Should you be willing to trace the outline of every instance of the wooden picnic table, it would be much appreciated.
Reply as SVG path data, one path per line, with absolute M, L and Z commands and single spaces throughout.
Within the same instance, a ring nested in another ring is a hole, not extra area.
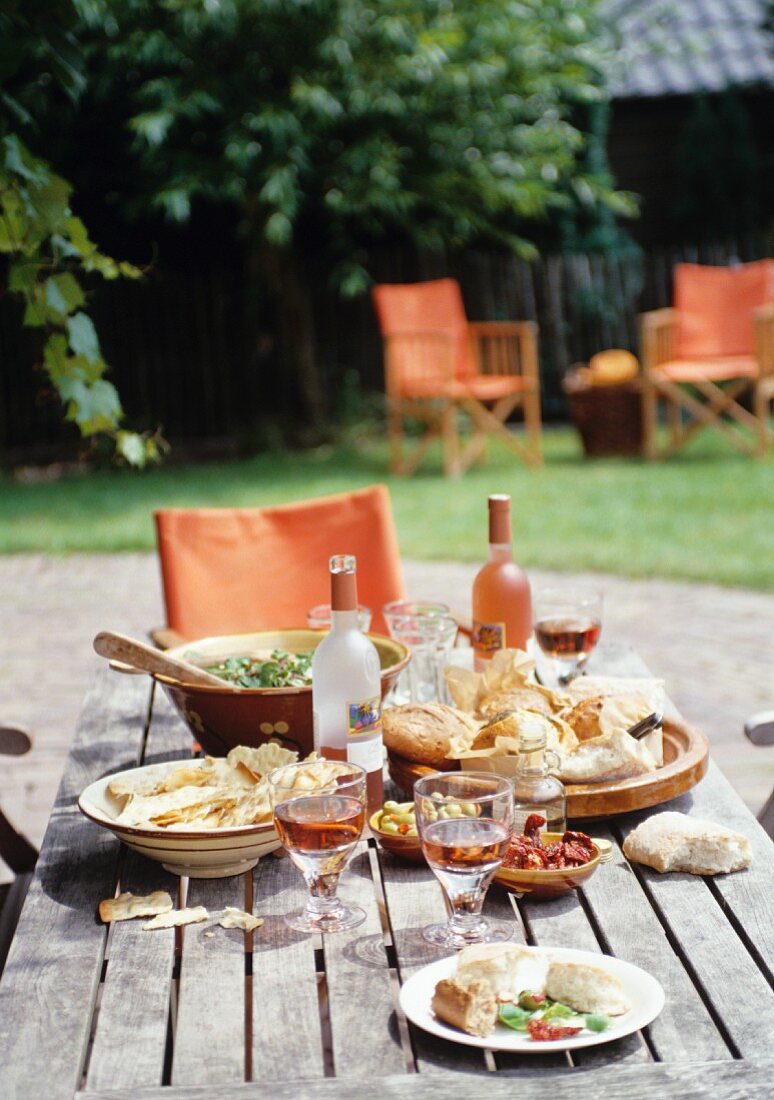
M 521 1078 L 559 1100 L 584 1089 L 590 1097 L 770 1097 L 774 1076 L 772 971 L 774 967 L 774 847 L 715 765 L 695 789 L 668 806 L 724 823 L 750 836 L 754 862 L 745 872 L 712 878 L 660 873 L 627 862 L 619 848 L 628 831 L 652 810 L 594 825 L 592 832 L 612 839 L 615 855 L 577 892 L 549 902 L 518 901 L 494 885 L 485 904 L 489 916 L 513 922 L 515 940 L 610 953 L 644 968 L 659 980 L 667 993 L 664 1010 L 642 1033 L 568 1055 L 538 1054 L 526 1056 L 480 1051 L 433 1037 L 410 1025 L 396 1006 L 399 983 L 444 952 L 423 941 L 420 928 L 445 914 L 440 889 L 427 869 L 395 860 L 364 840 L 342 881 L 341 894 L 367 909 L 367 922 L 353 931 L 323 938 L 293 933 L 281 918 L 305 896 L 301 875 L 288 860 L 267 856 L 247 875 L 215 880 L 177 880 L 157 864 L 132 853 L 78 812 L 77 797 L 88 784 L 108 772 L 191 754 L 191 735 L 163 697 L 145 679 L 103 671 L 88 695 L 0 987 L 0 1098 L 122 1098 L 371 1097 L 512 1097 Z M 217 911 L 228 905 L 251 908 L 266 922 L 252 935 L 207 924 L 154 932 L 142 931 L 143 920 L 102 925 L 96 907 L 118 887 L 140 895 L 166 888 L 177 900 Z M 631 676 L 645 671 L 634 654 L 607 646 L 597 655 L 596 670 Z

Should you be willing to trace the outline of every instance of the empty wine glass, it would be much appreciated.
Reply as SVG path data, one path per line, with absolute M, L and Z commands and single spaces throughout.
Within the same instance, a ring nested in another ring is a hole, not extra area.
M 411 660 L 394 692 L 392 703 L 413 702 L 448 701 L 443 670 L 449 663 L 458 628 L 455 620 L 450 617 L 448 605 L 439 602 L 402 600 L 384 604 L 383 611 L 390 635 L 411 650 Z
M 337 896 L 339 877 L 347 864 L 362 832 L 365 818 L 366 774 L 363 768 L 350 763 L 319 760 L 280 767 L 269 775 L 275 828 L 292 861 L 303 874 L 309 893 L 305 908 L 285 916 L 285 922 L 297 931 L 329 933 L 356 927 L 364 921 L 366 914 L 362 908 L 342 902 Z
M 550 687 L 560 687 L 566 685 L 583 672 L 586 663 L 600 636 L 602 613 L 602 596 L 597 590 L 572 587 L 563 588 L 554 587 L 539 589 L 533 596 L 533 614 L 535 638 L 537 643 L 536 663 L 539 680 Z
M 503 859 L 510 839 L 513 815 L 513 787 L 510 780 L 492 773 L 478 772 L 439 773 L 421 778 L 414 785 L 416 824 L 425 858 L 442 887 L 450 914 L 447 923 L 430 925 L 423 930 L 423 936 L 431 942 L 448 948 L 459 949 L 473 943 L 494 942 L 510 938 L 511 931 L 508 927 L 492 928 L 480 914 L 487 888 Z

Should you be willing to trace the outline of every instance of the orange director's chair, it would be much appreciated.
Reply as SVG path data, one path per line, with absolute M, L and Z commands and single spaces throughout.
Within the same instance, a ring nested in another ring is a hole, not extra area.
M 703 427 L 716 426 L 733 444 L 743 450 L 764 454 L 768 444 L 767 416 L 774 393 L 774 260 L 764 260 L 728 268 L 686 264 L 676 265 L 674 281 L 674 307 L 645 313 L 641 319 L 643 375 L 643 433 L 646 456 L 656 459 L 675 452 Z M 666 447 L 659 452 L 655 438 L 660 401 L 666 402 L 670 438 Z M 751 392 L 752 412 L 739 403 L 739 397 Z M 752 429 L 754 440 L 742 429 Z
M 260 508 L 226 508 L 162 509 L 154 513 L 168 629 L 154 633 L 157 643 L 165 647 L 205 636 L 307 626 L 307 610 L 330 599 L 328 560 L 333 554 L 353 554 L 357 557 L 359 601 L 373 610 L 372 631 L 387 633 L 382 613 L 382 604 L 405 596 L 397 535 L 388 490 L 383 484 L 360 490 L 272 507 Z
M 459 284 L 452 278 L 412 284 L 382 284 L 373 288 L 373 300 L 383 339 L 391 471 L 411 475 L 418 467 L 436 435 L 442 438 L 445 474 L 453 476 L 463 473 L 485 450 L 488 436 L 496 436 L 531 466 L 541 465 L 540 439 L 541 423 L 536 323 L 532 322 L 467 322 Z M 411 454 L 403 458 L 403 418 L 414 416 L 426 425 L 426 432 Z M 523 410 L 527 441 L 522 443 L 504 425 L 516 408 Z M 468 413 L 474 426 L 473 436 L 461 451 L 457 420 L 460 409 Z

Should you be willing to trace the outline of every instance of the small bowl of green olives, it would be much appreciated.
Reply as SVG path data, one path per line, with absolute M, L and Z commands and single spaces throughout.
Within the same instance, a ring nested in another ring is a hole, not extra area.
M 381 847 L 395 856 L 419 863 L 425 862 L 416 825 L 413 802 L 398 803 L 393 801 L 387 801 L 382 808 L 374 813 L 369 820 L 370 829 Z

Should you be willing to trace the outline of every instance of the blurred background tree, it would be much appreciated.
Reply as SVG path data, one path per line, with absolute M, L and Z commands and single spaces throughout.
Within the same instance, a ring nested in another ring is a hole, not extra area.
M 125 262 L 117 262 L 95 247 L 82 220 L 71 212 L 71 185 L 53 171 L 48 162 L 32 154 L 25 143 L 33 144 L 41 137 L 35 122 L 48 108 L 50 86 L 55 82 L 64 97 L 74 104 L 84 87 L 83 61 L 73 31 L 78 15 L 70 0 L 5 0 L 0 10 L 0 286 L 25 301 L 23 324 L 43 331 L 42 363 L 37 364 L 64 405 L 65 415 L 92 444 L 100 437 L 109 437 L 118 456 L 136 467 L 158 456 L 161 440 L 155 435 L 142 435 L 122 428 L 123 412 L 115 386 L 103 377 L 108 367 L 102 356 L 97 333 L 86 307 L 85 275 L 96 274 L 107 279 L 140 276 L 139 269 Z
M 420 250 L 451 250 L 486 244 L 532 257 L 538 249 L 613 239 L 611 216 L 632 213 L 631 199 L 614 191 L 603 157 L 605 116 L 592 108 L 603 100 L 607 42 L 595 0 L 160 0 L 74 0 L 81 17 L 77 32 L 87 51 L 86 91 L 75 108 L 62 101 L 49 133 L 77 183 L 110 194 L 115 209 L 130 217 L 161 210 L 168 218 L 184 222 L 203 206 L 237 208 L 255 314 L 270 315 L 295 382 L 299 412 L 307 423 L 319 423 L 327 408 L 315 347 L 313 261 L 322 257 L 331 282 L 346 296 L 368 288 L 371 250 L 380 242 L 408 243 Z M 71 152 L 76 136 L 100 151 L 96 161 Z M 201 254 L 218 247 L 216 240 L 200 239 Z

